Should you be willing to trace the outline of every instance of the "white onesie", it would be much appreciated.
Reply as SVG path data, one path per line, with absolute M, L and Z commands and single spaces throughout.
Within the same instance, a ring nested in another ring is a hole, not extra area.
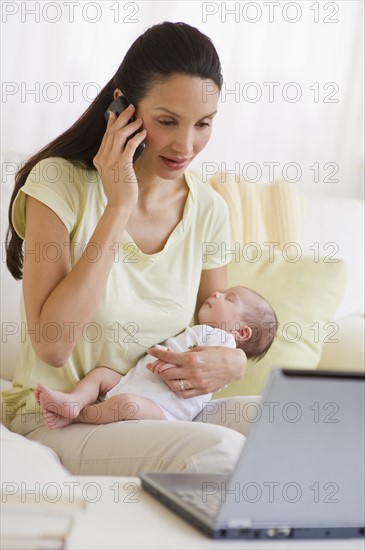
M 181 420 L 192 421 L 209 401 L 211 397 L 211 393 L 187 399 L 183 399 L 177 395 L 168 387 L 160 376 L 149 371 L 146 366 L 157 359 L 147 354 L 138 361 L 137 365 L 121 378 L 120 382 L 106 394 L 105 400 L 115 395 L 125 393 L 131 393 L 142 396 L 154 401 L 162 410 L 167 420 Z M 188 328 L 177 336 L 165 340 L 162 344 L 154 347 L 180 352 L 185 352 L 195 346 L 221 346 L 235 348 L 236 344 L 233 335 L 223 330 L 205 325 L 196 325 Z

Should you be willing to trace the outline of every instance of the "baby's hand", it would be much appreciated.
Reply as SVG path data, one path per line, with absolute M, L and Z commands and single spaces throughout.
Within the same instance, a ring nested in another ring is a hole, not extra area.
M 161 373 L 164 371 L 171 368 L 176 367 L 176 365 L 159 360 L 158 360 L 154 362 L 154 363 L 147 365 L 147 368 L 149 368 L 149 365 L 153 368 L 148 369 L 157 374 Z
M 166 362 L 162 360 L 157 359 L 152 363 L 148 363 L 147 366 L 148 369 L 155 374 L 158 374 L 168 369 L 176 366 L 176 365 L 169 363 Z M 165 350 L 169 352 L 169 349 Z
M 152 363 L 148 363 L 147 366 L 147 367 L 151 372 L 155 373 L 160 372 L 159 370 L 164 364 L 164 362 L 160 360 L 156 360 Z

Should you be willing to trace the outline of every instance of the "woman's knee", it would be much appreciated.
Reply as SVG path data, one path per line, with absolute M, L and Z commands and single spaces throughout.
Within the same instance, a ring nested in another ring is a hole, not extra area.
M 200 425 L 204 428 L 201 433 L 197 432 L 195 437 L 199 440 L 205 439 L 206 444 L 200 451 L 197 447 L 191 454 L 189 463 L 186 471 L 206 473 L 231 474 L 241 453 L 246 438 L 239 432 L 226 427 L 212 424 L 194 423 L 194 425 Z

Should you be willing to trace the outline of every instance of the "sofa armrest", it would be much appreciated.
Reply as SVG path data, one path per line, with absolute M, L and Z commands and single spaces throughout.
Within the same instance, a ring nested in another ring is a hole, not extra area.
M 338 329 L 337 333 L 332 335 L 323 345 L 321 358 L 317 369 L 326 370 L 365 371 L 364 360 L 364 339 L 365 329 L 364 325 L 365 317 L 358 315 L 352 315 L 335 320 Z

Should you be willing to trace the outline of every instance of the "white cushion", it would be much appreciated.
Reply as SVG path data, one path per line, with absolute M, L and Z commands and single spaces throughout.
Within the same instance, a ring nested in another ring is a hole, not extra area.
M 337 319 L 351 315 L 364 314 L 364 202 L 359 199 L 342 197 L 318 196 L 307 195 L 301 229 L 301 244 L 304 255 L 312 255 L 314 262 L 318 256 L 317 249 L 319 249 L 319 256 L 329 256 L 326 260 L 337 259 L 342 259 L 346 262 L 348 277 L 345 293 L 333 318 Z
M 27 481 L 32 482 L 38 481 L 39 482 L 62 481 L 67 479 L 69 475 L 67 471 L 61 464 L 55 452 L 49 448 L 37 442 L 28 440 L 26 438 L 11 431 L 3 425 L 0 425 L 1 451 L 1 475 L 2 485 L 13 482 L 15 483 Z

